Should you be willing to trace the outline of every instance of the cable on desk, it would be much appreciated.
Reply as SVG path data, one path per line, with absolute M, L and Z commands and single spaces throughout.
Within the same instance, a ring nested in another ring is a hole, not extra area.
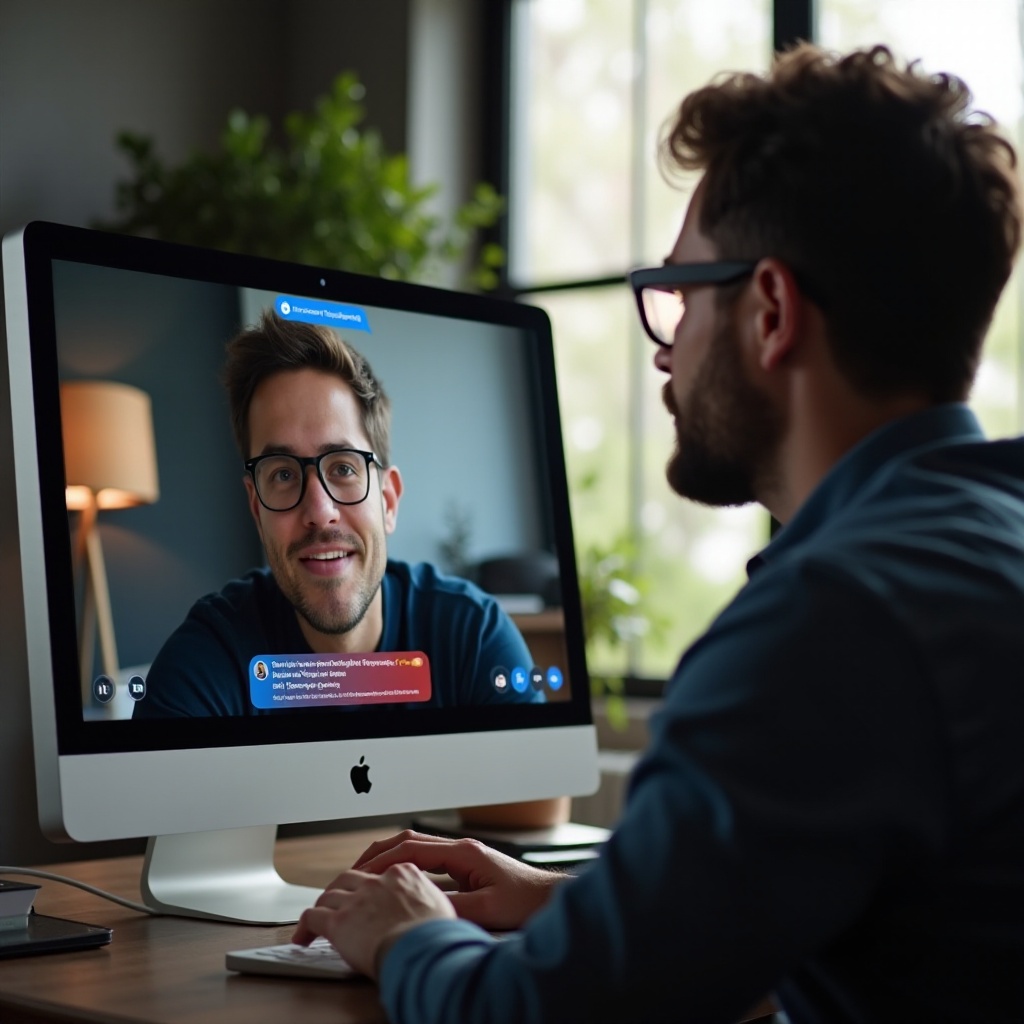
M 10 874 L 34 877 L 56 882 L 79 888 L 89 893 L 108 900 L 132 910 L 152 916 L 164 916 L 161 912 L 140 903 L 118 896 L 79 880 L 57 874 L 30 868 L 0 865 L 0 875 Z

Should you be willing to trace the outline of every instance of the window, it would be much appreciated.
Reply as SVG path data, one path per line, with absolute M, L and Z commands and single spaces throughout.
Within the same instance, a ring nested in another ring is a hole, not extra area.
M 724 67 L 765 69 L 772 50 L 769 0 L 513 0 L 510 283 L 516 293 L 548 310 L 554 326 L 567 459 L 581 570 L 603 581 L 620 578 L 618 632 L 605 628 L 588 649 L 592 674 L 665 678 L 684 649 L 743 582 L 746 558 L 765 543 L 769 520 L 759 508 L 711 511 L 678 500 L 664 480 L 664 466 L 673 444 L 671 422 L 660 400 L 661 375 L 653 367 L 653 346 L 641 333 L 623 275 L 633 266 L 660 262 L 673 244 L 689 196 L 662 181 L 654 161 L 658 131 L 680 98 Z M 639 582 L 645 591 L 642 605 L 629 609 L 630 585 Z
M 901 56 L 920 56 L 928 69 L 956 71 L 975 87 L 978 101 L 1015 131 L 1021 118 L 1019 25 L 1016 0 L 820 0 L 743 0 L 507 0 L 510 10 L 508 291 L 548 310 L 554 327 L 567 460 L 581 572 L 596 579 L 616 564 L 626 567 L 617 591 L 628 611 L 629 582 L 643 583 L 646 632 L 626 614 L 616 643 L 606 629 L 588 646 L 591 674 L 661 679 L 671 672 L 679 655 L 745 581 L 744 563 L 768 538 L 768 517 L 761 509 L 707 510 L 680 500 L 666 485 L 663 468 L 672 446 L 672 427 L 659 396 L 664 377 L 653 368 L 653 347 L 640 330 L 623 274 L 633 266 L 660 262 L 671 248 L 690 194 L 662 181 L 655 159 L 659 130 L 683 95 L 725 70 L 764 70 L 786 34 L 806 34 L 814 13 L 820 42 L 837 49 L 888 41 Z M 1005 435 L 1021 429 L 1020 290 L 1014 281 L 1000 305 L 973 400 L 991 435 Z

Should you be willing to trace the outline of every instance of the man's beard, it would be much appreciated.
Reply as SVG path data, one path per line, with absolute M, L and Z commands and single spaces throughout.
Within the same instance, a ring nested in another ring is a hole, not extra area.
M 282 563 L 282 572 L 274 564 L 274 559 L 268 558 L 281 591 L 300 616 L 319 634 L 336 636 L 348 633 L 361 623 L 380 587 L 384 569 L 383 560 L 378 557 L 375 564 L 366 563 L 367 554 L 364 546 L 355 535 L 341 534 L 335 531 L 325 531 L 289 548 L 289 554 L 295 554 L 314 543 L 344 542 L 357 548 L 349 557 L 363 559 L 362 573 L 357 580 L 303 580 L 300 587 L 297 577 L 283 571 L 286 560 L 278 560 Z M 313 600 L 314 596 L 330 595 L 331 590 L 342 590 L 349 595 L 342 604 Z
M 364 579 L 353 599 L 344 610 L 339 610 L 334 612 L 324 611 L 317 607 L 300 592 L 285 595 L 293 605 L 297 614 L 305 620 L 317 632 L 324 635 L 343 635 L 348 633 L 362 622 L 380 586 L 380 579 L 372 580 Z
M 782 432 L 782 419 L 768 397 L 745 378 L 738 345 L 729 317 L 722 313 L 719 318 L 711 343 L 681 409 L 677 409 L 669 380 L 662 389 L 665 405 L 675 417 L 676 447 L 665 472 L 670 485 L 679 495 L 712 507 L 737 506 L 762 499 L 774 476 L 774 462 Z

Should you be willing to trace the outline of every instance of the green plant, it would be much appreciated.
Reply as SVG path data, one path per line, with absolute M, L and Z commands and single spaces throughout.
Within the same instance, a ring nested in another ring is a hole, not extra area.
M 664 620 L 650 612 L 644 603 L 649 582 L 639 569 L 639 551 L 635 540 L 624 532 L 604 541 L 581 545 L 577 553 L 577 567 L 589 665 L 597 664 L 603 652 L 626 646 L 639 637 L 657 633 L 664 629 Z M 592 695 L 605 698 L 606 716 L 612 727 L 625 728 L 628 719 L 624 701 L 624 681 L 620 676 L 592 674 Z M 590 473 L 581 480 L 576 490 L 578 496 L 594 492 L 597 485 L 596 474 Z
M 470 571 L 470 545 L 472 538 L 472 515 L 468 507 L 453 499 L 446 506 L 444 512 L 444 523 L 447 531 L 439 544 L 439 552 L 442 565 L 448 573 L 458 576 L 466 576 Z
M 640 591 L 632 581 L 633 545 L 627 537 L 619 536 L 604 544 L 586 545 L 578 554 L 578 567 L 582 611 L 586 635 L 588 662 L 592 665 L 596 664 L 602 644 L 612 648 L 623 646 L 646 631 L 646 620 L 639 612 Z M 608 722 L 613 728 L 624 729 L 627 723 L 627 714 L 624 701 L 624 680 L 618 676 L 601 675 L 591 672 L 591 691 L 594 697 L 605 697 L 605 711 Z
M 195 153 L 177 167 L 167 166 L 158 155 L 152 138 L 126 131 L 118 136 L 117 145 L 131 163 L 131 176 L 116 186 L 116 219 L 95 226 L 107 230 L 404 280 L 433 281 L 443 266 L 461 263 L 480 230 L 495 223 L 504 203 L 492 187 L 482 183 L 449 223 L 429 208 L 437 185 L 413 186 L 406 155 L 388 155 L 377 131 L 364 127 L 363 88 L 355 74 L 347 71 L 336 79 L 329 95 L 319 98 L 312 113 L 292 113 L 283 121 L 284 147 L 271 143 L 269 120 L 237 110 L 230 113 L 218 153 Z M 485 244 L 467 278 L 471 287 L 494 287 L 504 254 L 498 245 Z

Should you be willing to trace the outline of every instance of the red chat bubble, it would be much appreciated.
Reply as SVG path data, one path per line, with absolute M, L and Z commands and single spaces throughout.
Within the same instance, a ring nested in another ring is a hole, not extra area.
M 256 708 L 275 709 L 294 707 L 337 706 L 429 701 L 432 691 L 429 658 L 422 652 L 376 652 L 345 654 L 256 655 L 249 662 L 250 701 Z

